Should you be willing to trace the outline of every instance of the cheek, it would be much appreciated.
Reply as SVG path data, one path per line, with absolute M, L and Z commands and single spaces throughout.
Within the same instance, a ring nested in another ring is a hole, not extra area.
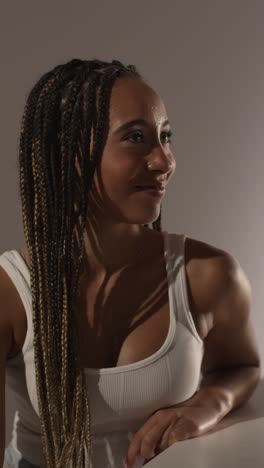
M 139 166 L 139 158 L 137 155 L 119 151 L 114 154 L 108 155 L 108 157 L 102 158 L 101 167 L 101 171 L 102 179 L 107 186 L 114 188 L 117 183 L 121 186 L 128 185 L 132 183 L 137 177 L 140 171 Z

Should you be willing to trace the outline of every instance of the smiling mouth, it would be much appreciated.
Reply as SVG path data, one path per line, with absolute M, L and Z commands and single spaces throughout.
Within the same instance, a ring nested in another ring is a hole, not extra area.
M 137 186 L 136 189 L 136 191 L 140 191 L 148 193 L 152 195 L 161 196 L 165 193 L 165 188 L 156 188 L 152 186 L 148 186 L 143 187 L 141 186 Z

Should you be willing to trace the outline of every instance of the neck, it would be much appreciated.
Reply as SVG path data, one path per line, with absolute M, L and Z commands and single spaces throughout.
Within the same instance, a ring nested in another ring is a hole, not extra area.
M 149 258 L 154 256 L 155 248 L 150 240 L 158 237 L 159 233 L 148 229 L 141 225 L 122 223 L 110 227 L 104 226 L 102 230 L 92 228 L 89 225 L 84 232 L 84 275 L 92 279 L 108 275 L 112 275 L 123 269 L 128 267 L 139 266 Z M 77 226 L 75 236 L 76 248 L 79 250 L 80 231 Z

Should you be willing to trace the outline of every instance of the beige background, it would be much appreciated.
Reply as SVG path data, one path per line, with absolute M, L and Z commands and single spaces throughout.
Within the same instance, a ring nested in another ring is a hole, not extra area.
M 135 64 L 163 97 L 174 134 L 173 146 L 177 167 L 163 202 L 163 229 L 182 233 L 222 248 L 234 255 L 240 262 L 250 280 L 253 291 L 252 318 L 262 358 L 264 353 L 263 326 L 264 322 L 263 253 L 264 223 L 262 203 L 264 196 L 264 133 L 263 129 L 264 105 L 263 19 L 264 15 L 264 1 L 238 0 L 127 1 L 49 1 L 24 0 L 20 2 L 6 1 L 1 4 L 0 27 L 1 86 L 0 91 L 1 156 L 0 161 L 0 213 L 1 225 L 0 252 L 18 248 L 25 243 L 22 224 L 18 171 L 18 150 L 20 121 L 26 96 L 37 79 L 51 67 L 75 57 L 88 59 L 97 58 L 105 60 L 118 59 L 127 64 Z M 12 396 L 8 393 L 7 444 L 12 416 Z

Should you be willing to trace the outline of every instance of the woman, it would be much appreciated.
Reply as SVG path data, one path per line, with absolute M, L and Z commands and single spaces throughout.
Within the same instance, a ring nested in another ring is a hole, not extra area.
M 15 390 L 17 398 L 12 440 L 5 452 L 4 467 L 108 467 L 139 466 L 177 441 L 199 436 L 213 428 L 225 415 L 248 399 L 259 381 L 259 356 L 249 316 L 251 294 L 249 281 L 236 259 L 226 252 L 183 235 L 161 231 L 161 202 L 176 165 L 170 144 L 171 130 L 163 100 L 132 66 L 125 66 L 118 61 L 113 62 L 72 60 L 45 74 L 32 89 L 27 101 L 22 123 L 19 159 L 22 208 L 26 248 L 4 252 L 0 258 L 0 298 L 2 311 L 0 327 L 2 343 L 1 357 L 9 386 Z M 4 413 L 2 409 L 1 422 L 3 428 Z

